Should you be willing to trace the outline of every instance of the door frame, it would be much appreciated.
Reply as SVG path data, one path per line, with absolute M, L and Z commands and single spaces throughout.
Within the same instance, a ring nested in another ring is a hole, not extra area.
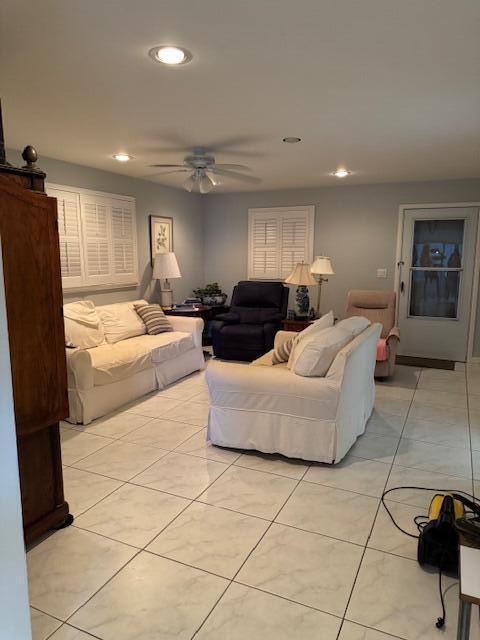
M 461 208 L 468 208 L 477 207 L 479 211 L 477 213 L 477 235 L 475 244 L 474 267 L 472 290 L 470 317 L 468 331 L 467 354 L 467 362 L 476 363 L 480 363 L 480 356 L 473 357 L 473 346 L 474 334 L 477 312 L 478 293 L 480 278 L 480 201 L 470 201 L 468 202 L 420 203 L 415 203 L 403 204 L 399 206 L 399 214 L 397 228 L 396 246 L 395 269 L 394 288 L 398 302 L 399 299 L 401 274 L 400 265 L 402 250 L 405 216 L 405 212 L 411 209 Z M 398 326 L 399 312 L 399 305 L 397 302 L 395 321 Z

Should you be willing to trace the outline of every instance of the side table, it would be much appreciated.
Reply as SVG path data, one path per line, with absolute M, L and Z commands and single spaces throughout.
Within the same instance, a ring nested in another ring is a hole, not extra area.
M 204 319 L 204 328 L 202 338 L 202 342 L 203 346 L 208 346 L 211 342 L 208 329 L 208 322 L 214 319 L 217 315 L 228 311 L 228 307 L 224 306 L 195 305 L 191 307 L 187 307 L 173 308 L 168 310 L 164 310 L 165 315 L 170 315 L 188 317 L 198 317 Z
M 300 332 L 310 325 L 314 321 L 307 319 L 303 320 L 289 319 L 284 319 L 282 322 L 282 329 L 286 331 Z

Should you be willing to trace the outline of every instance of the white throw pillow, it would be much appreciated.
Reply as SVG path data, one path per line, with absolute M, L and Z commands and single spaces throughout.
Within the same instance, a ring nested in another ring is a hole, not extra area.
M 293 347 L 292 347 L 288 361 L 288 368 L 292 368 L 296 355 L 295 353 L 298 345 L 306 339 L 317 333 L 333 326 L 334 322 L 334 317 L 332 310 L 315 321 L 298 334 L 294 341 Z
M 348 331 L 352 334 L 352 337 L 355 337 L 371 325 L 371 321 L 365 317 L 359 316 L 352 316 L 337 323 L 336 326 L 344 329 Z
M 97 307 L 98 314 L 103 325 L 106 341 L 109 343 L 115 343 L 128 338 L 142 335 L 146 333 L 146 329 L 145 325 L 137 313 L 134 305 L 147 304 L 145 300 L 137 300 L 135 301 L 125 302 Z
M 105 342 L 105 337 L 102 324 L 92 301 L 87 300 L 70 303 L 64 305 L 64 314 L 65 342 L 70 346 L 82 349 L 87 349 L 99 346 Z
M 338 353 L 346 344 L 352 340 L 352 334 L 348 331 L 342 328 L 336 326 L 324 330 L 299 343 L 295 358 L 292 364 L 293 371 L 298 375 L 309 377 L 320 377 L 325 376 L 333 361 Z

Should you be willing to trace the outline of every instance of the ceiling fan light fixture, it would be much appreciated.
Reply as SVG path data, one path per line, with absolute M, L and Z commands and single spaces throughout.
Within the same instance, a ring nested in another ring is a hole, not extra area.
M 126 153 L 122 152 L 118 153 L 117 153 L 112 156 L 113 158 L 114 159 L 120 162 L 127 162 L 133 159 L 134 159 L 134 157 Z
M 330 174 L 333 176 L 334 176 L 338 178 L 342 178 L 346 177 L 351 174 L 351 172 L 344 168 L 339 168 Z
M 210 192 L 213 188 L 214 187 L 214 183 L 210 177 L 204 173 L 204 174 L 200 176 L 198 180 L 199 190 L 201 194 L 205 194 Z
M 157 46 L 150 49 L 149 54 L 154 61 L 170 66 L 176 66 L 186 64 L 192 60 L 193 56 L 188 50 L 180 47 L 163 45 L 161 46 Z
M 192 192 L 195 187 L 197 181 L 195 172 L 193 173 L 184 181 L 183 186 L 184 189 L 189 192 Z

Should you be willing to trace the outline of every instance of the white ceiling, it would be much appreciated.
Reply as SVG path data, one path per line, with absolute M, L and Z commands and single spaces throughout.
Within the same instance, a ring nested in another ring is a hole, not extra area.
M 7 147 L 21 148 L 29 142 L 38 148 L 38 154 L 138 177 L 149 176 L 155 172 L 148 164 L 180 161 L 194 145 L 211 148 L 218 162 L 245 163 L 261 181 L 257 189 L 298 188 L 339 183 L 328 173 L 344 164 L 354 173 L 341 184 L 456 178 L 480 176 L 480 0 L 41 0 L 2 0 L 0 7 L 0 83 Z M 155 63 L 148 56 L 148 49 L 159 44 L 178 44 L 195 54 L 191 64 L 173 69 Z M 134 155 L 136 160 L 122 166 L 110 157 L 120 150 Z M 252 190 L 251 186 L 228 180 L 218 189 L 225 191 Z M 155 181 L 180 187 L 183 177 L 163 176 Z M 302 144 L 282 144 L 283 136 L 301 136 Z

